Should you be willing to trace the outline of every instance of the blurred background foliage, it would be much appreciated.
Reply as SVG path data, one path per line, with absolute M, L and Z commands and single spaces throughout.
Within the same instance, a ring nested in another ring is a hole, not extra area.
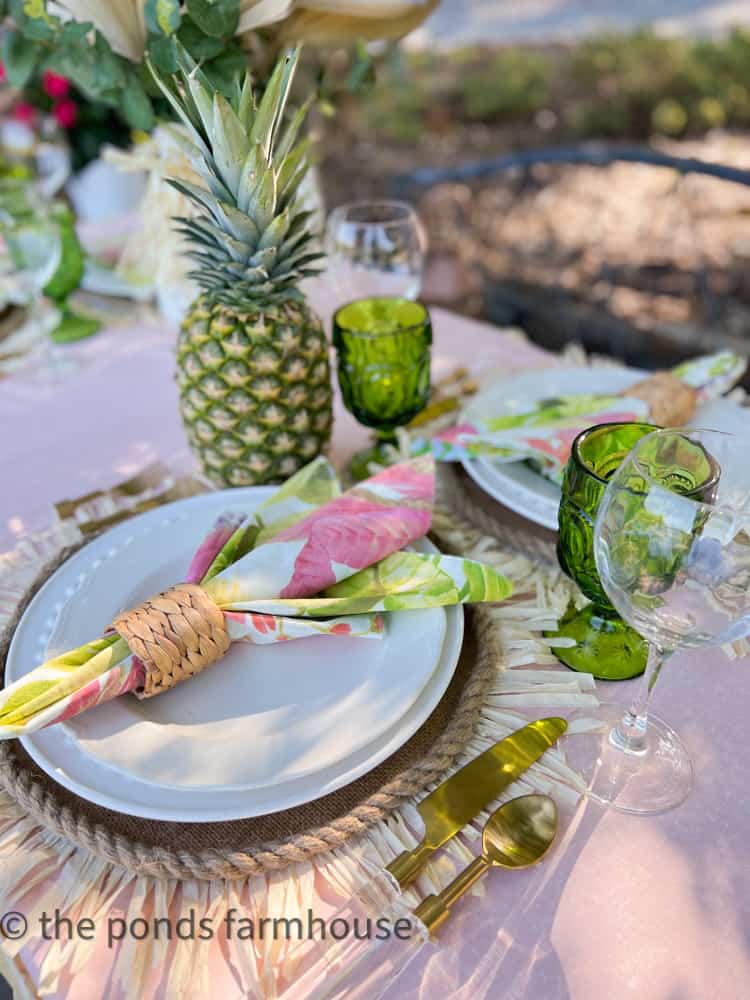
M 397 142 L 412 143 L 431 131 L 440 131 L 462 121 L 504 126 L 540 118 L 534 123 L 573 140 L 593 137 L 640 141 L 656 133 L 674 137 L 699 134 L 713 127 L 746 127 L 750 122 L 750 29 L 738 28 L 722 39 L 666 38 L 644 29 L 630 34 L 604 34 L 569 46 L 551 45 L 536 47 L 487 49 L 479 48 L 408 53 L 394 49 L 379 72 L 377 83 L 362 102 L 359 123 L 363 131 L 376 131 Z

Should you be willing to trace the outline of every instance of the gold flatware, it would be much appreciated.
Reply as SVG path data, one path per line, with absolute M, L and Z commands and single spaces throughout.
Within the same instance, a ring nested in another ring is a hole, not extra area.
M 397 880 L 402 889 L 411 884 L 434 852 L 441 847 L 496 798 L 551 746 L 568 727 L 563 718 L 551 717 L 534 721 L 495 744 L 455 773 L 418 804 L 417 809 L 424 823 L 425 835 L 418 846 L 397 856 L 385 869 Z
M 490 817 L 485 825 L 482 838 L 483 852 L 444 889 L 439 894 L 427 896 L 413 913 L 431 933 L 438 929 L 449 916 L 452 904 L 463 895 L 491 868 L 522 869 L 538 863 L 546 855 L 556 837 L 558 813 L 555 803 L 549 796 L 534 794 L 513 799 L 500 806 Z

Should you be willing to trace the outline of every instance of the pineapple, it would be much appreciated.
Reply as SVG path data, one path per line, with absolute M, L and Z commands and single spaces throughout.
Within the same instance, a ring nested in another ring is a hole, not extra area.
M 236 83 L 231 101 L 218 92 L 184 50 L 179 51 L 179 72 L 169 79 L 151 70 L 184 127 L 175 138 L 187 151 L 203 185 L 173 178 L 169 182 L 197 206 L 196 217 L 176 220 L 190 247 L 188 254 L 198 266 L 189 274 L 201 290 L 182 323 L 177 352 L 180 409 L 189 442 L 198 455 L 205 473 L 218 486 L 242 486 L 284 480 L 326 448 L 331 432 L 332 406 L 328 345 L 322 326 L 297 286 L 304 277 L 317 272 L 313 266 L 322 255 L 315 248 L 309 226 L 311 214 L 300 209 L 296 195 L 308 168 L 307 141 L 296 140 L 310 102 L 298 110 L 285 127 L 282 121 L 299 54 L 295 49 L 278 62 L 260 102 L 256 107 L 249 74 Z

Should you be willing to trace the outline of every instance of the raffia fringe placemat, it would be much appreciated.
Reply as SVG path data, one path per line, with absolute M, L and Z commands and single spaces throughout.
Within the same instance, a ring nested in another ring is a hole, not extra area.
M 475 734 L 480 713 L 496 675 L 499 652 L 490 611 L 484 607 L 467 608 L 466 638 L 458 668 L 445 696 L 423 727 L 406 744 L 380 766 L 344 788 L 311 803 L 263 817 L 222 823 L 170 823 L 137 818 L 102 808 L 62 788 L 36 765 L 17 740 L 0 743 L 0 788 L 40 825 L 102 858 L 135 873 L 160 878 L 200 879 L 237 878 L 274 871 L 346 844 L 444 776 Z M 484 530 L 497 524 L 466 489 L 460 473 L 447 468 L 440 471 L 441 504 L 436 515 L 436 535 L 452 548 L 459 551 L 468 531 Z M 83 544 L 69 547 L 43 568 L 29 586 L 0 642 L 0 662 L 3 668 L 13 630 L 34 593 L 48 577 Z M 538 549 L 538 558 L 549 559 L 549 543 L 513 528 L 508 532 L 514 544 Z

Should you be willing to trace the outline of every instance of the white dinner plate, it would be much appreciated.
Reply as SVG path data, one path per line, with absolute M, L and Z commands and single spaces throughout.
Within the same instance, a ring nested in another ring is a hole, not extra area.
M 260 647 L 237 643 L 224 661 L 188 683 L 145 703 L 126 696 L 22 740 L 38 764 L 68 788 L 107 807 L 138 815 L 187 821 L 229 819 L 271 812 L 324 795 L 371 769 L 413 735 L 441 699 L 455 668 L 462 640 L 462 608 L 390 613 L 384 640 L 320 637 Z M 191 553 L 220 512 L 229 509 L 251 510 L 272 492 L 272 487 L 207 493 L 141 515 L 110 530 L 73 557 L 50 578 L 31 603 L 17 629 L 8 657 L 7 678 L 10 683 L 47 657 L 88 640 L 119 611 L 183 577 Z
M 442 697 L 454 673 L 460 651 L 463 629 L 463 608 L 458 606 L 448 609 L 449 624 L 445 643 L 436 670 L 412 707 L 382 735 L 339 763 L 316 774 L 272 787 L 251 790 L 179 789 L 162 788 L 112 771 L 84 753 L 63 726 L 54 726 L 22 739 L 25 748 L 40 767 L 66 788 L 97 804 L 130 815 L 175 822 L 216 822 L 265 815 L 313 801 L 350 783 L 371 770 L 398 750 L 426 721 Z
M 588 368 L 552 369 L 531 372 L 497 380 L 481 391 L 464 409 L 461 420 L 469 422 L 527 411 L 537 401 L 563 395 L 619 393 L 649 373 L 636 369 Z M 505 463 L 486 458 L 477 458 L 462 463 L 467 472 L 485 492 L 512 510 L 546 528 L 557 530 L 557 513 L 560 500 L 560 488 L 522 461 Z M 692 426 L 716 429 L 746 434 L 750 428 L 750 412 L 725 398 L 700 406 L 691 422 Z

